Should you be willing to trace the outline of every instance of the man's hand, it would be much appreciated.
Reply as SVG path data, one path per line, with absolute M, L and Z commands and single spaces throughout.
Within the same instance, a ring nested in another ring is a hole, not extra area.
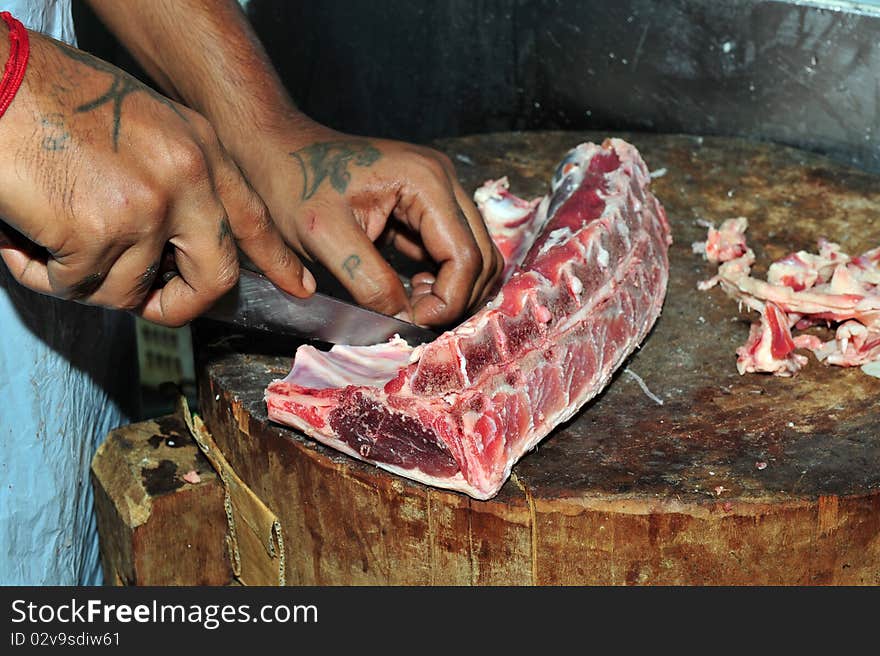
M 480 214 L 455 178 L 453 167 L 445 156 L 429 149 L 396 142 L 357 138 L 335 132 L 310 121 L 295 108 L 237 3 L 232 0 L 126 0 L 88 0 L 103 21 L 125 43 L 155 81 L 209 118 L 226 148 L 265 203 L 284 237 L 302 253 L 325 264 L 361 304 L 386 313 L 405 313 L 422 325 L 446 325 L 483 301 L 501 269 L 502 259 L 489 237 Z M 372 242 L 386 236 L 405 254 L 432 261 L 438 266 L 436 278 L 427 271 L 413 278 L 413 295 L 408 299 L 397 275 L 382 258 Z
M 421 325 L 446 325 L 482 303 L 503 267 L 503 259 L 488 234 L 480 214 L 455 177 L 454 167 L 446 156 L 434 150 L 400 142 L 352 137 L 313 124 L 305 128 L 300 123 L 288 132 L 258 145 L 263 161 L 243 169 L 287 240 L 305 255 L 319 261 L 334 274 L 360 304 L 390 315 L 402 313 Z M 408 297 L 395 270 L 385 260 L 373 242 L 388 239 L 404 256 L 436 265 L 436 276 L 427 270 L 413 277 L 412 296 Z
M 0 213 L 7 225 L 7 239 L 0 238 L 0 255 L 17 281 L 36 291 L 93 304 L 133 310 L 147 319 L 166 325 L 181 325 L 203 312 L 238 279 L 237 244 L 275 283 L 292 294 L 305 297 L 314 290 L 314 281 L 275 228 L 258 196 L 252 191 L 204 118 L 156 93 L 108 63 L 31 32 L 31 57 L 24 83 L 0 124 Z M 171 252 L 179 275 L 162 287 L 154 285 L 164 253 Z

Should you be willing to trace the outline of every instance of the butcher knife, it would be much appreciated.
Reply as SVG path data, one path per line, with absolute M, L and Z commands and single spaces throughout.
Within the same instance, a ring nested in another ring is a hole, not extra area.
M 262 274 L 242 268 L 237 286 L 223 297 L 203 317 L 248 328 L 336 344 L 367 346 L 385 342 L 396 334 L 413 346 L 435 340 L 439 336 L 430 330 L 402 320 L 375 312 L 319 292 L 304 300 L 285 293 Z

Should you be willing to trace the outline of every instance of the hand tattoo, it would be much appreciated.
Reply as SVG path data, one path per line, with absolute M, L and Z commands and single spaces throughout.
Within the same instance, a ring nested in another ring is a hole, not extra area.
M 99 273 L 94 273 L 87 276 L 74 285 L 71 289 L 69 295 L 69 300 L 81 300 L 92 296 L 99 288 L 103 282 L 105 276 Z
M 139 278 L 135 291 L 136 294 L 141 295 L 146 294 L 151 289 L 159 271 L 161 261 L 157 261 L 150 265 Z
M 220 246 L 228 239 L 233 238 L 233 233 L 232 228 L 228 219 L 226 216 L 222 217 L 219 226 L 218 235 L 218 239 Z
M 45 116 L 41 119 L 41 123 L 43 130 L 43 139 L 41 143 L 43 150 L 52 152 L 66 150 L 70 138 L 70 134 L 65 128 L 62 114 L 58 113 L 53 113 Z
M 97 71 L 109 74 L 112 78 L 111 86 L 105 93 L 90 101 L 80 105 L 73 110 L 77 113 L 89 112 L 100 107 L 105 104 L 112 103 L 113 109 L 113 130 L 112 134 L 114 151 L 118 151 L 118 141 L 121 123 L 122 103 L 129 94 L 141 91 L 148 93 L 154 99 L 170 108 L 182 119 L 187 122 L 186 118 L 174 105 L 171 101 L 128 74 L 109 63 L 60 42 L 52 41 L 59 51 L 70 59 L 85 65 Z
M 352 280 L 355 276 L 355 270 L 359 267 L 361 263 L 361 259 L 356 255 L 351 255 L 345 259 L 342 266 Z
M 304 180 L 302 199 L 307 200 L 314 195 L 324 180 L 328 177 L 333 188 L 341 194 L 345 192 L 351 177 L 348 168 L 350 163 L 363 167 L 369 167 L 381 157 L 381 152 L 364 140 L 341 141 L 317 143 L 289 154 L 299 162 L 303 170 Z

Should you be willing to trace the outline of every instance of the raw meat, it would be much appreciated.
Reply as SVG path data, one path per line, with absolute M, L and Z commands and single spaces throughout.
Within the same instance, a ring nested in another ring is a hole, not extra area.
M 854 259 L 843 253 L 839 245 L 823 239 L 818 240 L 818 255 L 802 251 L 790 254 L 770 265 L 766 282 L 750 276 L 755 259 L 754 252 L 747 247 L 745 237 L 748 221 L 744 216 L 724 221 L 718 231 L 710 224 L 707 241 L 693 243 L 694 252 L 704 254 L 709 261 L 721 262 L 717 276 L 698 284 L 699 289 L 707 290 L 719 283 L 726 293 L 760 314 L 760 320 L 752 324 L 747 344 L 737 349 L 739 373 L 766 372 L 781 376 L 792 376 L 808 363 L 807 357 L 793 352 L 797 349 L 811 350 L 820 361 L 839 366 L 858 366 L 880 360 L 880 248 L 873 249 Z M 792 337 L 791 328 L 803 329 L 820 324 L 837 324 L 834 338 L 824 342 L 816 335 L 804 334 Z
M 476 314 L 431 343 L 414 349 L 399 338 L 373 347 L 336 347 L 325 353 L 307 345 L 298 349 L 290 376 L 269 386 L 266 396 L 269 416 L 345 453 L 430 485 L 458 490 L 482 500 L 493 496 L 507 479 L 513 463 L 606 386 L 613 372 L 644 338 L 660 313 L 668 277 L 667 249 L 671 239 L 665 211 L 649 190 L 649 172 L 635 147 L 614 138 L 601 145 L 583 144 L 568 153 L 554 175 L 549 196 L 528 203 L 509 194 L 506 179 L 487 182 L 474 196 L 507 260 L 508 278 L 495 298 Z
M 748 225 L 746 217 L 740 217 L 733 219 L 729 219 L 724 222 L 720 230 L 716 230 L 713 225 L 699 221 L 697 222 L 708 228 L 707 242 L 695 242 L 692 246 L 693 252 L 703 254 L 709 262 L 725 262 L 739 257 L 746 253 L 747 247 L 744 233 Z

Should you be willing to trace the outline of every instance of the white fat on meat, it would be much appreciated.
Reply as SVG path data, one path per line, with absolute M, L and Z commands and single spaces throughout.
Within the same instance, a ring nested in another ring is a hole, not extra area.
M 489 180 L 474 192 L 474 199 L 480 209 L 487 224 L 493 226 L 497 234 L 513 234 L 541 200 L 540 198 L 529 201 L 520 198 L 509 192 L 509 182 L 507 177 L 503 177 L 497 180 Z
M 322 351 L 310 345 L 303 345 L 298 349 L 292 370 L 284 380 L 289 383 L 314 389 L 323 389 L 343 387 L 350 385 L 359 386 L 381 387 L 396 376 L 400 369 L 409 363 L 414 349 L 403 339 L 396 335 L 387 342 L 369 346 L 353 346 L 335 345 L 328 351 Z
M 779 376 L 792 376 L 809 361 L 806 357 L 794 352 L 796 345 L 791 335 L 787 316 L 774 303 L 766 303 L 760 308 L 761 320 L 752 324 L 748 340 L 745 345 L 737 349 L 737 368 L 740 374 L 755 372 L 769 372 Z
M 597 244 L 598 252 L 597 261 L 602 268 L 607 268 L 610 260 L 609 252 L 605 248 L 604 249 L 600 243 L 596 242 Z
M 842 366 L 860 366 L 875 362 L 880 362 L 880 330 L 867 327 L 856 321 L 847 321 L 840 325 L 835 332 L 835 338 L 817 346 L 813 351 L 817 358 L 827 364 Z
M 706 290 L 717 285 L 738 302 L 760 313 L 760 320 L 752 325 L 747 343 L 737 350 L 739 373 L 764 372 L 782 376 L 793 376 L 808 360 L 794 352 L 795 348 L 809 350 L 823 363 L 838 366 L 863 366 L 880 360 L 880 247 L 853 258 L 843 252 L 837 243 L 819 239 L 817 254 L 800 251 L 790 254 L 771 264 L 765 281 L 750 276 L 755 257 L 745 242 L 746 218 L 726 220 L 718 231 L 709 223 L 707 241 L 693 243 L 694 252 L 703 254 L 707 260 L 721 262 L 716 276 L 697 284 L 699 289 Z M 834 337 L 825 341 L 812 334 L 791 335 L 790 328 L 804 329 L 816 325 L 836 326 Z
M 711 262 L 725 262 L 739 257 L 745 253 L 747 249 L 745 235 L 748 225 L 748 220 L 743 216 L 724 220 L 721 226 L 718 230 L 711 223 L 701 222 L 699 224 L 708 226 L 708 233 L 706 242 L 694 242 L 691 247 L 695 253 L 703 254 L 706 259 Z
M 509 192 L 509 182 L 506 176 L 496 180 L 488 180 L 474 192 L 474 200 L 483 217 L 488 229 L 505 260 L 505 268 L 501 281 L 505 281 L 525 256 L 529 246 L 546 221 L 549 204 L 549 197 L 542 197 L 531 200 L 522 199 Z
M 820 246 L 820 254 L 814 254 L 804 251 L 798 251 L 778 260 L 770 265 L 767 275 L 768 282 L 774 285 L 786 286 L 798 291 L 809 288 L 819 283 L 824 283 L 830 280 L 836 267 L 847 262 L 849 258 L 843 254 L 839 253 L 839 246 L 825 241 L 825 247 Z
M 550 232 L 545 241 L 541 246 L 539 250 L 539 255 L 542 255 L 550 250 L 550 249 L 567 242 L 572 238 L 572 231 L 566 227 L 554 230 Z

